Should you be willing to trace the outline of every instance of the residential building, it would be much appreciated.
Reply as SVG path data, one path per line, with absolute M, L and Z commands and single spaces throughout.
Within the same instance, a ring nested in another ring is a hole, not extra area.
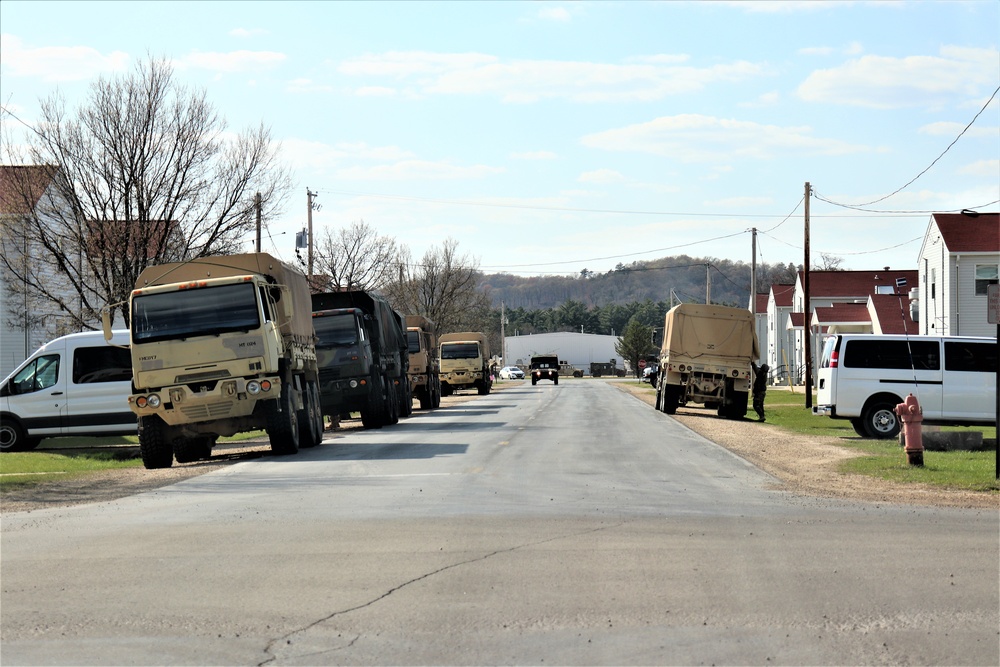
M 794 358 L 794 331 L 787 327 L 792 308 L 794 284 L 773 284 L 770 288 L 766 307 L 767 319 L 767 340 L 766 345 L 761 341 L 761 351 L 768 365 L 774 382 L 779 383 L 787 383 L 790 375 L 795 376 Z
M 918 306 L 919 332 L 923 334 L 981 336 L 996 336 L 996 325 L 987 322 L 987 289 L 990 284 L 997 284 L 1000 271 L 1000 213 L 932 214 L 919 254 L 918 265 L 919 277 Z

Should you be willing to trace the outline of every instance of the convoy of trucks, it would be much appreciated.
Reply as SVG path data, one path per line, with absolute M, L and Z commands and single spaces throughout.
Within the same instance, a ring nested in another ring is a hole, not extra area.
M 323 414 L 335 419 L 349 419 L 352 412 L 358 412 L 365 429 L 375 429 L 397 423 L 400 417 L 410 416 L 412 409 L 412 394 L 408 376 L 409 358 L 405 319 L 380 296 L 362 290 L 312 294 L 312 322 L 318 337 L 319 394 Z
M 459 390 L 475 388 L 480 396 L 489 394 L 492 387 L 492 379 L 490 373 L 490 355 L 488 341 L 482 332 L 457 332 L 440 336 L 439 352 L 442 395 L 447 396 Z
M 133 376 L 129 406 L 137 416 L 140 451 L 145 468 L 169 468 L 174 458 L 180 463 L 208 458 L 217 437 L 261 429 L 266 430 L 272 451 L 283 455 L 297 452 L 300 447 L 313 447 L 321 441 L 323 428 L 318 389 L 318 371 L 308 282 L 301 272 L 265 253 L 213 256 L 149 267 L 140 274 L 130 298 L 130 341 Z M 112 340 L 110 314 L 104 318 L 105 338 Z
M 438 345 L 435 326 L 433 322 L 426 317 L 408 314 L 405 318 L 409 357 L 409 373 L 410 389 L 413 397 L 419 400 L 420 408 L 426 410 L 440 407 L 441 397 L 440 362 L 438 355 Z
M 660 360 L 655 407 L 665 413 L 674 414 L 679 405 L 698 403 L 717 408 L 718 415 L 732 419 L 745 417 L 752 380 L 752 362 L 760 357 L 753 313 L 746 309 L 700 304 L 680 304 L 666 313 Z

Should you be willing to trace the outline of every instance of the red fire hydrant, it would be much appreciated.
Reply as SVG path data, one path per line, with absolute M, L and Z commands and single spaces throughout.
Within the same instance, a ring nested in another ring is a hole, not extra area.
M 904 450 L 910 465 L 923 466 L 922 423 L 923 419 L 922 410 L 916 397 L 911 392 L 903 402 L 896 405 L 895 410 L 901 421 L 904 434 Z

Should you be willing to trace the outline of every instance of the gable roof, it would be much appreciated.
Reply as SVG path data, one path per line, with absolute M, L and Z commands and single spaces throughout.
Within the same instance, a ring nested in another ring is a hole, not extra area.
M 39 201 L 60 168 L 50 165 L 0 165 L 0 214 L 7 215 L 26 215 L 33 212 Z
M 882 334 L 908 334 L 912 335 L 918 333 L 918 325 L 912 320 L 908 300 L 904 296 L 901 304 L 900 297 L 892 295 L 870 295 L 867 307 L 872 317 L 873 324 L 877 323 L 876 332 Z
M 791 307 L 793 303 L 795 284 L 772 284 L 770 291 L 773 296 L 777 307 Z
M 895 281 L 901 277 L 907 280 L 907 289 L 918 286 L 918 270 L 896 270 L 884 269 L 876 271 L 810 271 L 810 298 L 851 298 L 862 299 L 876 293 L 876 286 L 892 286 L 895 291 Z M 798 286 L 802 286 L 803 272 L 798 272 Z
M 768 305 L 769 295 L 767 294 L 756 294 L 754 304 L 755 308 L 754 310 L 755 314 L 766 314 Z
M 836 324 L 856 324 L 871 323 L 871 318 L 866 304 L 856 303 L 839 303 L 829 307 L 818 307 L 814 309 L 813 322 L 824 326 Z
M 1000 213 L 982 213 L 977 216 L 973 216 L 965 214 L 940 214 L 936 213 L 932 215 L 931 226 L 936 225 L 949 252 L 1000 252 Z

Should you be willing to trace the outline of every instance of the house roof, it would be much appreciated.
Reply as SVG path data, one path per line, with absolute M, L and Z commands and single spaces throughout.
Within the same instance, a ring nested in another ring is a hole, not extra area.
M 871 319 L 867 305 L 862 303 L 839 303 L 829 307 L 818 307 L 814 309 L 813 322 L 825 326 L 836 324 L 849 324 L 870 323 Z
M 949 252 L 1000 252 L 1000 213 L 982 213 L 977 216 L 972 216 L 964 214 L 942 214 L 934 213 L 931 222 L 937 226 Z
M 792 284 L 773 284 L 770 291 L 774 298 L 777 307 L 788 307 L 792 306 L 795 286 Z
M 918 286 L 918 273 L 917 269 L 907 270 L 896 270 L 884 269 L 872 271 L 810 271 L 810 298 L 851 298 L 862 299 L 876 292 L 876 287 L 892 286 L 895 290 L 895 281 L 900 278 L 906 279 L 908 287 L 902 291 L 906 292 L 910 288 Z M 798 284 L 802 285 L 803 273 L 801 270 L 798 274 Z
M 769 296 L 768 294 L 755 294 L 755 308 L 754 313 L 759 314 L 766 313 L 768 304 Z
M 911 318 L 908 299 L 904 298 L 902 302 L 898 296 L 890 295 L 870 295 L 867 307 L 874 320 L 877 320 L 879 332 L 883 334 L 914 334 L 918 332 L 917 324 Z
M 58 167 L 49 165 L 0 165 L 0 214 L 9 215 L 27 215 L 33 211 L 58 171 Z

